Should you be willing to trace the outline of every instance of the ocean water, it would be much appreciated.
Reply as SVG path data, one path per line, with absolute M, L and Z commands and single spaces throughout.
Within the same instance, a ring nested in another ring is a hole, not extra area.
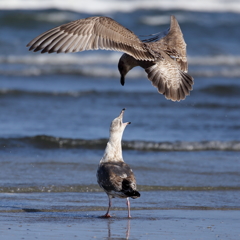
M 97 185 L 96 178 L 96 170 L 103 153 L 109 134 L 110 123 L 120 112 L 122 108 L 126 108 L 124 120 L 133 122 L 126 129 L 123 136 L 123 153 L 125 161 L 130 164 L 136 176 L 141 198 L 132 201 L 132 209 L 145 211 L 154 209 L 237 210 L 239 217 L 240 179 L 240 56 L 239 39 L 240 7 L 238 1 L 214 1 L 207 5 L 208 1 L 196 1 L 196 6 L 179 0 L 176 4 L 152 1 L 146 7 L 146 1 L 132 1 L 128 4 L 119 0 L 107 5 L 105 1 L 94 5 L 92 1 L 81 7 L 74 1 L 68 1 L 68 7 L 61 0 L 57 6 L 53 1 L 30 1 L 17 0 L 13 6 L 7 1 L 1 1 L 0 6 L 0 168 L 0 194 L 1 200 L 0 211 L 1 215 L 24 211 L 38 211 L 52 212 L 85 211 L 97 216 L 105 212 L 107 205 L 107 197 Z M 170 15 L 175 15 L 179 22 L 187 45 L 189 72 L 194 78 L 193 92 L 182 102 L 174 102 L 167 100 L 152 86 L 143 69 L 135 68 L 127 76 L 125 86 L 121 86 L 117 65 L 121 53 L 106 51 L 93 51 L 71 54 L 44 54 L 29 52 L 25 45 L 40 33 L 63 23 L 94 15 L 105 15 L 113 18 L 139 35 L 147 35 L 165 30 L 169 27 Z M 126 216 L 116 210 L 126 211 L 125 203 L 114 199 L 116 215 Z

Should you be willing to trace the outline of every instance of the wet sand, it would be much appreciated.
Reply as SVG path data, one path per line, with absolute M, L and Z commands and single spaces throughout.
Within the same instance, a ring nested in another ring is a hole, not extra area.
M 172 239 L 205 239 L 230 239 L 235 240 L 240 238 L 239 225 L 240 215 L 240 211 L 229 210 L 225 211 L 213 210 L 148 210 L 141 211 L 137 210 L 133 212 L 134 217 L 130 220 L 126 218 L 126 212 L 118 211 L 117 216 L 107 219 L 102 219 L 97 216 L 101 213 L 95 211 L 93 212 L 43 212 L 0 213 L 0 223 L 1 239 L 15 240 L 16 239 Z

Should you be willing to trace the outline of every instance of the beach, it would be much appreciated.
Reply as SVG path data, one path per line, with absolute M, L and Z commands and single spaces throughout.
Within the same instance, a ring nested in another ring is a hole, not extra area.
M 217 209 L 210 209 L 198 207 L 169 209 L 157 209 L 144 207 L 144 209 L 132 208 L 132 218 L 128 219 L 123 204 L 121 208 L 114 208 L 112 218 L 104 219 L 98 217 L 106 210 L 101 207 L 95 207 L 96 211 L 90 208 L 86 212 L 86 207 L 66 206 L 70 202 L 59 201 L 60 196 L 52 194 L 47 194 L 45 203 L 48 209 L 38 208 L 28 208 L 0 211 L 0 218 L 1 225 L 0 229 L 2 239 L 99 239 L 181 239 L 238 239 L 240 235 L 238 227 L 240 218 L 239 209 L 229 209 L 225 208 Z M 34 200 L 32 197 L 24 203 L 30 207 L 43 207 L 41 201 L 39 204 L 39 199 Z M 94 198 L 98 197 L 98 202 L 103 203 L 103 199 L 98 193 L 97 195 L 89 193 L 88 199 L 94 201 Z M 82 201 L 82 195 L 77 193 L 79 202 Z M 15 196 L 5 196 L 10 199 Z M 142 192 L 143 196 L 148 192 Z M 49 205 L 49 198 L 52 198 Z M 186 191 L 185 195 L 190 195 Z M 57 198 L 57 203 L 53 200 Z M 1 198 L 4 198 L 1 193 Z M 151 201 L 151 198 L 146 198 Z M 117 201 L 118 205 L 121 202 Z
M 1 225 L 0 230 L 2 239 L 67 239 L 71 238 L 78 239 L 238 239 L 240 214 L 239 199 L 240 195 L 239 182 L 239 153 L 212 151 L 201 152 L 197 155 L 193 152 L 158 152 L 154 154 L 150 152 L 146 153 L 138 151 L 138 160 L 136 164 L 136 150 L 126 150 L 124 153 L 135 173 L 141 197 L 137 199 L 131 199 L 131 219 L 127 219 L 127 208 L 125 199 L 113 199 L 113 206 L 111 210 L 112 218 L 106 219 L 100 218 L 106 211 L 108 203 L 107 195 L 102 191 L 96 183 L 96 173 L 98 156 L 103 151 L 99 150 L 61 149 L 44 149 L 42 147 L 31 152 L 38 160 L 29 156 L 29 152 L 24 156 L 16 148 L 11 157 L 12 161 L 2 161 L 1 176 L 3 176 L 0 196 L 1 200 L 0 213 L 0 219 Z M 88 163 L 79 162 L 79 156 L 83 159 Z M 221 165 L 216 163 L 222 161 Z M 218 167 L 213 170 L 214 165 Z M 92 161 L 88 156 L 92 156 Z M 159 155 L 163 156 L 157 159 Z
M 239 223 L 240 219 L 240 90 L 239 5 L 236 1 L 225 2 L 217 0 L 211 6 L 208 1 L 195 1 L 193 5 L 186 1 L 166 2 L 142 1 L 133 1 L 129 4 L 116 0 L 110 5 L 105 1 L 80 3 L 75 1 L 61 2 L 33 0 L 26 5 L 24 0 L 8 1 L 2 0 L 0 4 L 0 181 L 0 238 L 5 240 L 22 239 L 160 239 L 178 240 L 221 239 L 233 240 L 240 239 Z M 38 52 L 30 52 L 26 46 L 31 40 L 43 32 L 60 25 L 78 19 L 95 16 L 104 15 L 112 18 L 132 31 L 141 39 L 169 28 L 171 15 L 176 16 L 187 44 L 188 72 L 194 79 L 193 89 L 184 101 L 177 102 L 169 101 L 153 87 L 144 70 L 138 67 L 133 69 L 126 77 L 124 87 L 120 83 L 120 75 L 118 71 L 118 61 L 122 53 L 110 51 L 87 51 L 79 53 L 59 54 L 42 54 Z M 97 186 L 96 172 L 108 140 L 110 123 L 120 112 L 125 107 L 123 122 L 132 122 L 125 130 L 123 137 L 123 159 L 133 169 L 141 197 L 137 199 L 131 199 L 131 219 L 127 219 L 127 208 L 125 199 L 113 199 L 112 218 L 106 219 L 98 217 L 105 213 L 108 205 L 107 195 Z

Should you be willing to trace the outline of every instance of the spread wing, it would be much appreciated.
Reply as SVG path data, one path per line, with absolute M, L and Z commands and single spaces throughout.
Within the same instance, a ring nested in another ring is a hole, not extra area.
M 190 94 L 190 92 L 192 89 L 193 82 L 193 78 L 188 74 L 180 69 L 179 68 L 178 63 L 163 52 L 161 54 L 163 58 L 158 60 L 156 63 L 151 66 L 145 69 L 148 75 L 148 79 L 152 82 L 152 85 L 156 87 L 158 89 L 159 93 L 164 94 L 167 99 L 171 99 L 173 101 L 179 101 L 185 99 L 186 96 Z
M 184 40 L 182 32 L 178 23 L 175 17 L 171 15 L 171 22 L 170 29 L 166 36 L 165 36 L 158 41 L 156 42 L 149 43 L 152 50 L 159 51 L 158 49 L 162 50 L 166 53 L 172 58 L 175 59 L 179 67 L 183 72 L 187 72 L 188 70 L 188 66 L 186 54 L 186 44 Z
M 142 42 L 148 43 L 152 42 L 156 42 L 163 38 L 164 37 L 169 33 L 170 28 L 166 30 L 165 31 L 153 34 L 151 34 L 147 36 L 144 36 L 149 38 L 147 38 L 142 40 Z
M 107 17 L 89 17 L 89 18 L 77 20 L 54 28 L 48 31 L 43 33 L 35 38 L 26 45 L 31 48 L 28 50 L 34 50 L 34 52 L 41 50 L 41 54 L 46 52 L 50 53 L 54 52 L 61 53 L 76 52 L 88 50 L 95 50 L 100 49 L 121 51 L 129 54 L 138 60 L 154 61 L 154 58 L 145 47 L 145 45 L 135 34 L 112 19 Z

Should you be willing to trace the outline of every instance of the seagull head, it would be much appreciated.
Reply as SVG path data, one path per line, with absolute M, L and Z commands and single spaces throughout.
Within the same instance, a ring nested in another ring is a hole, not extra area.
M 124 107 L 121 112 L 119 116 L 112 121 L 110 128 L 110 135 L 113 135 L 118 134 L 122 135 L 123 132 L 125 128 L 128 124 L 131 124 L 131 122 L 127 122 L 123 123 L 123 116 L 125 109 Z
M 119 73 L 120 71 L 121 79 L 120 78 L 121 85 L 124 85 L 125 81 L 125 77 L 126 75 L 130 70 L 138 65 L 137 61 L 131 56 L 127 54 L 123 54 L 119 60 L 118 67 Z

